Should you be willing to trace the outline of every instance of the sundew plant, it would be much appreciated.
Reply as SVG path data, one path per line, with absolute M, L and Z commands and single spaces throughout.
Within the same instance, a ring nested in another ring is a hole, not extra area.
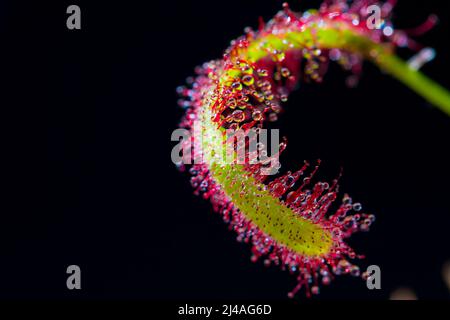
M 391 16 L 395 1 L 358 0 L 354 1 L 332 0 L 326 1 L 318 8 L 299 13 L 291 11 L 287 4 L 267 23 L 261 22 L 257 30 L 247 28 L 244 35 L 233 41 L 220 59 L 207 62 L 196 69 L 196 76 L 188 81 L 188 85 L 178 88 L 185 114 L 179 127 L 190 131 L 190 139 L 184 143 L 194 143 L 193 153 L 182 155 L 197 160 L 192 164 L 177 163 L 182 170 L 188 167 L 194 192 L 211 201 L 213 208 L 237 234 L 238 240 L 251 244 L 252 260 L 264 259 L 265 265 L 276 265 L 296 276 L 297 284 L 289 293 L 290 298 L 303 288 L 307 296 L 318 294 L 320 285 L 328 285 L 335 276 L 345 274 L 366 278 L 368 273 L 359 271 L 358 260 L 363 257 L 355 252 L 345 241 L 355 232 L 368 231 L 375 218 L 373 214 L 364 212 L 360 203 L 353 202 L 351 197 L 339 190 L 339 176 L 328 182 L 316 181 L 315 176 L 320 164 L 303 162 L 297 170 L 271 176 L 265 172 L 269 163 L 285 149 L 287 142 L 281 141 L 278 154 L 269 156 L 267 161 L 251 162 L 252 152 L 246 148 L 249 142 L 231 144 L 234 153 L 244 150 L 241 161 L 222 162 L 221 158 L 230 144 L 229 130 L 245 132 L 264 130 L 269 122 L 275 122 L 290 94 L 301 81 L 322 82 L 329 63 L 337 63 L 356 77 L 360 77 L 363 62 L 368 61 L 415 92 L 450 116 L 450 96 L 448 92 L 419 71 L 420 67 L 434 57 L 434 51 L 412 41 L 407 33 L 394 27 Z M 410 48 L 414 57 L 406 62 L 396 56 L 395 52 L 398 47 Z M 425 33 L 434 23 L 432 18 L 419 28 Z M 265 149 L 260 143 L 256 152 Z

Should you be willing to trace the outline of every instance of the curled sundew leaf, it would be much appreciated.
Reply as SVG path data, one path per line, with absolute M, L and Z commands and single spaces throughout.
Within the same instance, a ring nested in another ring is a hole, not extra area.
M 335 275 L 348 274 L 367 277 L 353 261 L 360 257 L 344 241 L 357 231 L 367 231 L 375 219 L 374 215 L 361 212 L 361 205 L 353 202 L 347 194 L 343 196 L 341 204 L 332 211 L 332 205 L 338 197 L 338 181 L 311 183 L 320 162 L 313 166 L 306 162 L 299 171 L 286 173 L 269 182 L 263 170 L 264 164 L 239 163 L 235 161 L 227 164 L 220 160 L 227 148 L 224 136 L 227 129 L 248 131 L 255 128 L 263 128 L 267 122 L 275 120 L 289 94 L 302 79 L 321 82 L 330 60 L 338 63 L 358 77 L 363 60 L 371 61 L 381 69 L 404 83 L 426 99 L 450 115 L 450 96 L 447 91 L 395 56 L 394 51 L 397 46 L 407 46 L 409 39 L 405 33 L 394 29 L 390 19 L 392 0 L 384 3 L 368 0 L 354 1 L 350 4 L 346 1 L 325 1 L 319 9 L 298 13 L 292 12 L 287 5 L 271 20 L 256 31 L 247 28 L 245 35 L 232 42 L 221 60 L 210 61 L 196 69 L 197 76 L 189 82 L 190 87 L 179 87 L 178 92 L 186 98 L 179 103 L 187 110 L 180 126 L 191 131 L 194 148 L 194 159 L 202 159 L 190 167 L 191 181 L 196 193 L 211 201 L 214 208 L 238 235 L 238 240 L 252 243 L 252 261 L 264 256 L 265 265 L 278 265 L 296 275 L 298 285 L 288 294 L 292 298 L 303 286 L 307 295 L 319 293 L 319 284 L 329 284 Z M 381 6 L 383 24 L 380 29 L 369 29 L 366 23 L 369 14 L 367 7 L 374 4 Z M 283 141 L 280 146 L 282 152 L 286 145 Z M 415 67 L 422 62 L 416 59 Z

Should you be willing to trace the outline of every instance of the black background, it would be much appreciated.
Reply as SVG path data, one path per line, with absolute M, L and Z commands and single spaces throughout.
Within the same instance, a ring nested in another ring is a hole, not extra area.
M 177 107 L 175 90 L 199 63 L 220 57 L 230 40 L 239 36 L 247 25 L 256 26 L 259 16 L 269 20 L 281 7 L 281 1 L 83 1 L 2 2 L 0 10 L 1 63 L 4 81 L 2 99 L 6 125 L 4 157 L 12 160 L 4 167 L 6 188 L 0 222 L 0 298 L 127 299 L 284 299 L 296 281 L 285 272 L 250 262 L 249 247 L 239 243 L 207 202 L 193 195 L 187 176 L 179 173 L 169 158 L 173 144 L 169 139 L 183 112 Z M 367 64 L 358 89 L 346 89 L 344 72 L 334 65 L 321 85 L 305 85 L 293 95 L 278 126 L 290 141 L 283 159 L 284 168 L 295 169 L 304 159 L 325 161 L 318 178 L 332 180 L 341 166 L 345 169 L 340 188 L 378 217 L 370 233 L 356 235 L 350 241 L 357 251 L 368 255 L 361 265 L 378 264 L 382 271 L 382 291 L 369 291 L 362 280 L 340 277 L 316 299 L 387 299 L 391 291 L 400 286 L 411 286 L 423 299 L 446 299 L 450 296 L 441 278 L 441 266 L 450 256 L 449 152 L 450 119 L 428 104 L 409 89 Z M 439 15 L 441 23 L 419 41 L 436 48 L 437 59 L 422 69 L 426 73 L 449 89 L 450 11 L 446 0 L 410 1 L 403 0 L 396 9 L 395 22 L 400 29 L 419 25 L 431 12 Z M 82 272 L 82 291 L 69 291 L 66 287 L 66 267 L 72 264 L 80 265 Z M 71 4 L 80 5 L 82 12 L 82 30 L 66 29 L 66 8 Z M 293 9 L 302 10 L 317 6 L 319 1 L 290 2 Z M 405 59 L 413 54 L 402 49 L 399 54 Z

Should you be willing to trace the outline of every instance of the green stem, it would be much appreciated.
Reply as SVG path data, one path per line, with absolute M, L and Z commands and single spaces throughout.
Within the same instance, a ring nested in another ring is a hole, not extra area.
M 419 71 L 411 68 L 402 60 L 394 55 L 383 55 L 374 61 L 379 67 L 406 85 L 449 116 L 450 116 L 450 92 L 429 78 Z
M 260 38 L 253 42 L 248 51 L 243 55 L 251 60 L 256 61 L 266 56 L 268 51 L 267 48 L 276 49 L 284 52 L 291 48 L 298 49 L 313 46 L 323 49 L 329 49 L 338 48 L 361 54 L 367 59 L 371 61 L 381 69 L 400 81 L 445 113 L 450 116 L 450 92 L 417 70 L 413 69 L 406 63 L 392 53 L 388 46 L 374 42 L 366 36 L 356 32 L 343 24 L 326 21 L 323 27 L 319 27 L 313 23 L 303 31 L 289 31 L 279 36 L 269 35 Z M 293 45 L 289 49 L 283 39 L 289 40 Z

